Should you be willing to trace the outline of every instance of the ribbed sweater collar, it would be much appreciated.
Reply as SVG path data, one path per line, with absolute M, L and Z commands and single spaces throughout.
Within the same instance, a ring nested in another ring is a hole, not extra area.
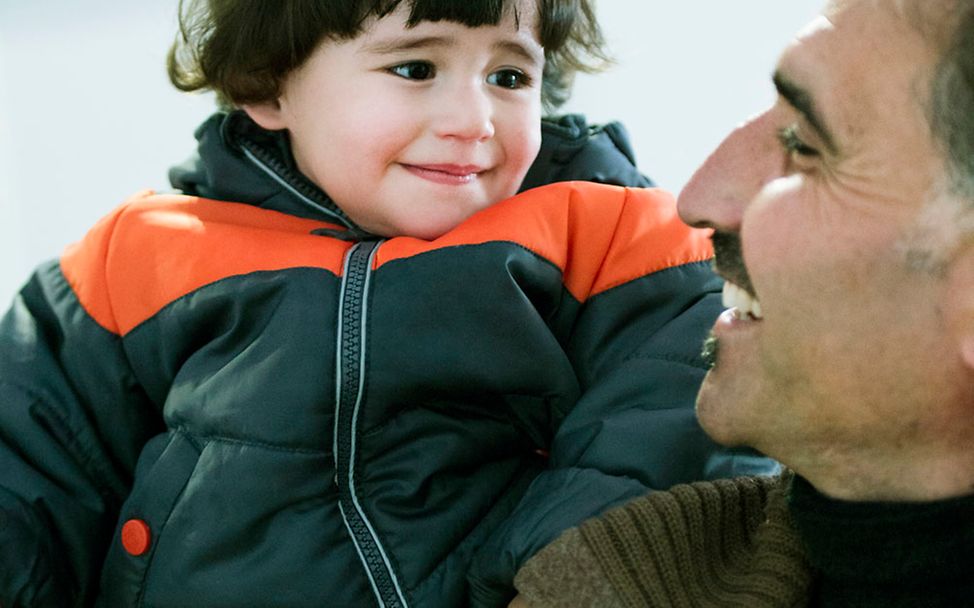
M 792 517 L 813 568 L 818 573 L 815 604 L 826 606 L 951 606 L 970 605 L 974 598 L 974 496 L 929 503 L 848 502 L 831 499 L 818 492 L 804 479 L 795 477 L 789 495 L 789 504 Z

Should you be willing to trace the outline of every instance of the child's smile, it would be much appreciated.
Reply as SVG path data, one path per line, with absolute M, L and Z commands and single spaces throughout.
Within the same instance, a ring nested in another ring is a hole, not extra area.
M 460 186 L 470 184 L 477 180 L 481 174 L 486 170 L 475 165 L 432 164 L 424 165 L 401 164 L 406 170 L 423 179 L 439 184 L 451 186 Z
M 301 67 L 286 79 L 278 102 L 245 106 L 249 114 L 266 129 L 288 129 L 297 166 L 326 192 L 358 225 L 376 234 L 388 236 L 404 235 L 433 239 L 452 229 L 471 215 L 516 193 L 540 146 L 541 88 L 544 54 L 537 37 L 537 8 L 526 0 L 494 26 L 471 27 L 447 21 L 425 22 L 407 27 L 408 10 L 403 6 L 388 16 L 368 24 L 361 35 L 350 40 L 326 40 Z

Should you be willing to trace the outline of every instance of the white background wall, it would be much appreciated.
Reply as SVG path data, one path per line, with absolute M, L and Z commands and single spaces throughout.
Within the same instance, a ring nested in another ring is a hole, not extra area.
M 36 263 L 57 255 L 65 244 L 81 237 L 89 226 L 128 195 L 144 188 L 167 189 L 167 167 L 184 159 L 194 147 L 193 129 L 214 108 L 211 97 L 177 93 L 165 77 L 164 56 L 175 31 L 176 0 L 42 0 L 0 0 L 0 309 L 4 309 Z M 610 73 L 580 79 L 567 110 L 584 112 L 593 121 L 622 120 L 631 131 L 640 167 L 661 185 L 676 192 L 729 129 L 773 100 L 769 77 L 778 53 L 797 29 L 820 9 L 823 0 L 599 0 L 599 14 L 618 64 Z

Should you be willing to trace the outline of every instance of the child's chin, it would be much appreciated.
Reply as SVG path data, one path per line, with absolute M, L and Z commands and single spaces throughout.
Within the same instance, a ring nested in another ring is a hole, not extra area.
M 426 221 L 418 221 L 397 226 L 392 236 L 406 236 L 431 241 L 441 237 L 458 228 L 480 209 L 475 209 L 467 213 L 457 214 L 450 217 L 426 217 Z

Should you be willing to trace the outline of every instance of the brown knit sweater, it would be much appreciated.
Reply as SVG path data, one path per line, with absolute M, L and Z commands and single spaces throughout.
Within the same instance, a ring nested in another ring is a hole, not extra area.
M 676 486 L 669 491 L 649 494 L 566 532 L 527 563 L 518 574 L 514 584 L 532 608 L 583 607 L 740 607 L 752 608 L 805 606 L 812 575 L 793 527 L 784 494 L 788 478 L 744 477 Z

